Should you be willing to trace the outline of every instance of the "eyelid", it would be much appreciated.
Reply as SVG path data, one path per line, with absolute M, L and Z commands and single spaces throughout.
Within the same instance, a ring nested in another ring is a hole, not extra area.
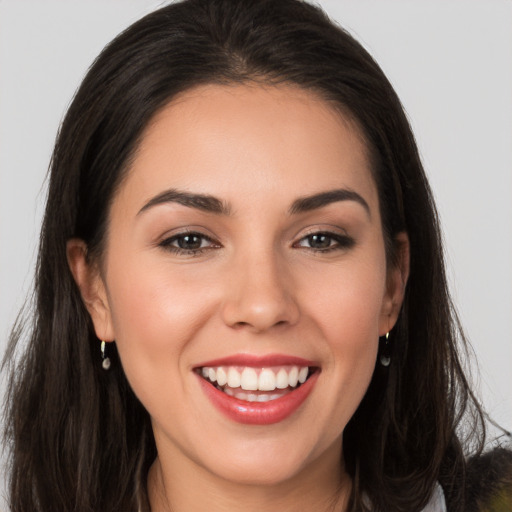
M 340 227 L 335 225 L 329 224 L 317 224 L 315 225 L 310 225 L 304 228 L 302 228 L 293 236 L 293 240 L 297 241 L 309 236 L 322 233 L 335 235 L 336 236 L 350 237 L 350 236 L 346 229 Z
M 193 226 L 186 226 L 166 233 L 159 238 L 156 245 L 164 250 L 183 256 L 197 256 L 206 251 L 222 247 L 221 243 L 212 234 L 206 234 L 204 228 Z M 172 244 L 181 237 L 191 236 L 192 235 L 200 237 L 204 241 L 208 241 L 209 245 L 206 247 L 190 248 L 192 249 L 181 248 Z
M 218 237 L 214 234 L 208 229 L 202 226 L 198 225 L 183 225 L 178 227 L 167 230 L 157 237 L 156 242 L 156 246 L 162 242 L 175 237 L 184 236 L 194 234 L 198 235 L 211 240 L 219 244 Z
M 305 249 L 317 253 L 326 253 L 337 250 L 345 250 L 349 249 L 355 245 L 355 239 L 348 234 L 346 230 L 339 227 L 330 225 L 326 226 L 317 225 L 308 227 L 305 231 L 299 232 L 294 239 L 292 247 Z M 306 247 L 300 244 L 313 235 L 324 235 L 332 239 L 336 243 L 325 248 Z

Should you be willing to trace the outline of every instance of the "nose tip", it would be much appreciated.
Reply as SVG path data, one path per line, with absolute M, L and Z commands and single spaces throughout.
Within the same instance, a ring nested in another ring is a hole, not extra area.
M 297 322 L 299 315 L 299 309 L 292 292 L 293 286 L 288 277 L 268 269 L 265 273 L 260 272 L 252 273 L 246 266 L 243 272 L 244 277 L 240 278 L 233 276 L 228 297 L 223 306 L 223 312 L 224 322 L 232 328 L 245 328 L 255 332 L 261 332 L 277 326 L 292 325 Z

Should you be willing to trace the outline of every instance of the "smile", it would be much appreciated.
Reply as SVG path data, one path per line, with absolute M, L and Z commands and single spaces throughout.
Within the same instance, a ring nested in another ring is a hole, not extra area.
M 309 367 L 287 366 L 268 368 L 263 368 L 224 366 L 218 367 L 202 367 L 201 372 L 202 377 L 228 395 L 240 400 L 252 402 L 265 402 L 278 399 L 295 389 L 306 381 L 310 372 Z
M 295 358 L 291 361 L 284 361 L 283 357 L 263 358 L 243 357 L 208 363 L 194 369 L 201 386 L 207 397 L 214 406 L 230 419 L 243 424 L 266 425 L 283 421 L 300 408 L 315 385 L 320 372 L 319 367 L 311 362 Z

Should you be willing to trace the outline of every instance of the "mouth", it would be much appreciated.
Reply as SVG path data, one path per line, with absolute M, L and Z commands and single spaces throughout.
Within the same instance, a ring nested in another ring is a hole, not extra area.
M 242 357 L 235 357 L 230 359 L 220 360 L 204 364 L 194 369 L 205 395 L 214 406 L 229 419 L 242 424 L 267 425 L 280 422 L 294 414 L 306 400 L 318 379 L 320 367 L 311 362 L 296 358 L 275 357 L 262 359 Z
M 260 368 L 245 366 L 204 366 L 196 369 L 197 373 L 207 382 L 223 393 L 236 399 L 249 402 L 266 402 L 276 400 L 283 397 L 297 389 L 308 380 L 317 369 L 316 367 L 289 365 Z

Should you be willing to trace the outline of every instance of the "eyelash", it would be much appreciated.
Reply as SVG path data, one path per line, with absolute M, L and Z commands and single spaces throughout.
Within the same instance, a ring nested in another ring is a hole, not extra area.
M 214 248 L 218 248 L 221 246 L 211 238 L 202 233 L 193 231 L 185 231 L 187 232 L 182 232 L 165 239 L 161 241 L 158 245 L 166 250 L 178 255 L 191 256 L 199 256 L 205 251 Z M 187 237 L 198 237 L 202 246 L 204 241 L 209 242 L 211 245 L 194 249 L 188 249 L 171 245 L 174 243 L 179 243 L 180 240 L 183 240 Z
M 220 244 L 208 236 L 202 233 L 193 231 L 187 231 L 172 236 L 161 241 L 158 245 L 166 250 L 178 255 L 191 256 L 199 256 L 208 250 L 212 249 L 221 248 Z M 348 236 L 326 231 L 317 231 L 308 234 L 300 239 L 299 241 L 293 244 L 293 248 L 305 248 L 317 253 L 327 253 L 338 250 L 344 250 L 349 249 L 354 246 L 355 240 Z M 188 249 L 171 244 L 178 243 L 188 237 L 194 237 L 200 239 L 200 247 L 193 249 Z M 323 248 L 307 247 L 300 244 L 306 240 L 311 244 L 314 237 L 324 237 L 330 242 L 328 246 Z M 203 242 L 208 242 L 209 246 L 202 247 Z
M 355 240 L 349 236 L 327 231 L 316 231 L 310 233 L 303 237 L 296 243 L 295 242 L 294 247 L 303 247 L 300 242 L 307 241 L 311 244 L 313 237 L 324 237 L 331 242 L 328 247 L 322 248 L 309 247 L 310 250 L 314 252 L 323 254 L 339 250 L 346 250 L 352 248 L 355 244 Z M 335 245 L 331 245 L 333 241 Z

